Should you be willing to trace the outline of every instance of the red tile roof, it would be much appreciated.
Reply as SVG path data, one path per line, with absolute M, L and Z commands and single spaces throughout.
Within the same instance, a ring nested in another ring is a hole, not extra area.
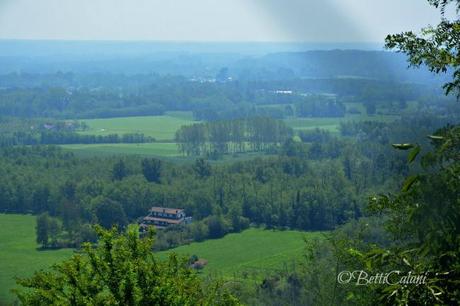
M 183 211 L 183 209 L 175 208 L 171 208 L 157 207 L 153 207 L 149 210 L 152 212 L 164 213 L 171 214 L 176 214 Z

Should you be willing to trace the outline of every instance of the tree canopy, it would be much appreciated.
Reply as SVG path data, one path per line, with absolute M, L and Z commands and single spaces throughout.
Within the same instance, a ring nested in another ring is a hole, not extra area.
M 153 255 L 152 246 L 154 241 L 152 229 L 147 237 L 140 239 L 138 226 L 132 226 L 125 233 L 119 234 L 115 228 L 111 230 L 104 230 L 98 227 L 99 242 L 96 248 L 89 244 L 85 244 L 81 253 L 75 255 L 70 259 L 54 266 L 51 271 L 44 271 L 36 272 L 31 278 L 18 280 L 19 284 L 28 289 L 16 291 L 20 300 L 25 305 L 181 305 L 240 305 L 237 300 L 223 289 L 221 285 L 216 283 L 206 287 L 197 275 L 188 267 L 187 260 L 178 258 L 175 254 L 171 255 L 167 261 L 160 261 Z

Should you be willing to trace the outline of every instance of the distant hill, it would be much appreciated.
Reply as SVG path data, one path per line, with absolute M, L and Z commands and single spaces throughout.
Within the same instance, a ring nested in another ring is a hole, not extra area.
M 397 53 L 382 51 L 344 50 L 324 50 L 320 51 L 294 52 L 273 53 L 257 58 L 247 58 L 239 61 L 233 68 L 233 73 L 239 74 L 242 77 L 258 79 L 260 78 L 275 79 L 281 79 L 297 77 L 304 78 L 365 78 L 379 80 L 390 80 L 404 82 L 425 83 L 438 82 L 442 82 L 442 76 L 435 76 L 424 68 L 417 69 L 413 68 L 408 69 L 408 65 L 405 55 Z
M 134 42 L 29 41 L 0 40 L 0 74 L 17 73 L 42 73 L 69 72 L 85 74 L 92 73 L 146 74 L 154 73 L 192 77 L 213 78 L 223 67 L 228 68 L 228 73 L 233 79 L 260 80 L 280 80 L 292 78 L 362 78 L 418 83 L 442 82 L 442 76 L 435 77 L 425 69 L 408 69 L 405 55 L 377 50 L 382 47 L 369 44 L 353 44 L 249 43 Z M 365 50 L 351 49 L 360 48 Z

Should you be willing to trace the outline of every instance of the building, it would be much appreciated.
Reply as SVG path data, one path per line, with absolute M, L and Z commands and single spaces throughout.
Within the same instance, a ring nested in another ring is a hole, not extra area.
M 141 220 L 140 224 L 141 230 L 145 230 L 149 226 L 153 225 L 157 228 L 163 228 L 167 227 L 171 225 L 186 224 L 191 222 L 191 217 L 187 217 L 183 209 L 173 208 L 153 207 L 149 210 L 149 214 Z

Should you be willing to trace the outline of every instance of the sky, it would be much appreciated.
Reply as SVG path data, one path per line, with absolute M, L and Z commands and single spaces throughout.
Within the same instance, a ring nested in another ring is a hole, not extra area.
M 440 18 L 438 11 L 422 0 L 0 0 L 0 39 L 105 40 L 148 40 L 161 41 L 258 42 L 382 42 L 387 34 L 410 30 L 416 30 L 428 24 L 437 24 Z

